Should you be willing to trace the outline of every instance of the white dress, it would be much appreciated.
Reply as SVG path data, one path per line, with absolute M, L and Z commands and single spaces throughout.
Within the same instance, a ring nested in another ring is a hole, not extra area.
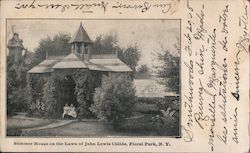
M 69 115 L 75 118 L 77 117 L 77 113 L 76 112 L 75 107 L 70 107 L 70 109 L 68 115 Z

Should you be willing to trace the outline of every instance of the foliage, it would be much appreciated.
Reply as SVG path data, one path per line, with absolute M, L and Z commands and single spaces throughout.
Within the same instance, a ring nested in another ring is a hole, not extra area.
M 170 116 L 163 116 L 152 114 L 147 114 L 143 116 L 138 118 L 133 118 L 127 119 L 125 120 L 120 128 L 121 131 L 139 134 L 140 135 L 149 136 L 147 135 L 154 136 L 178 136 L 179 129 L 179 125 L 178 120 Z
M 93 54 L 113 54 L 117 52 L 118 53 L 118 57 L 134 71 L 135 71 L 135 69 L 141 56 L 141 53 L 137 45 L 138 44 L 127 46 L 129 47 L 123 48 L 122 48 L 118 45 L 119 43 L 117 39 L 117 35 L 113 33 L 110 33 L 110 34 L 103 36 L 104 35 L 99 35 L 96 39 L 93 44 L 92 51 Z
M 56 95 L 57 97 L 56 90 L 56 80 L 57 76 L 55 75 L 51 75 L 51 77 L 50 75 L 44 85 L 43 90 L 43 95 L 42 100 L 44 103 L 44 109 L 43 111 L 45 116 L 55 116 L 57 115 L 55 111 L 57 106 Z
M 95 41 L 93 43 L 92 50 L 92 54 L 113 54 L 117 51 L 121 51 L 121 49 L 118 45 L 117 35 L 115 33 L 111 33 L 109 34 L 104 36 L 102 35 L 97 36 Z
M 59 33 L 52 38 L 48 36 L 47 38 L 40 40 L 39 45 L 39 47 L 35 49 L 35 62 L 34 60 L 35 65 L 39 63 L 45 59 L 46 57 L 46 52 L 48 52 L 48 55 L 66 55 L 70 53 L 71 51 L 71 47 L 69 43 L 68 42 L 70 39 L 70 35 L 68 34 Z
M 134 78 L 137 79 L 148 79 L 152 77 L 150 69 L 146 64 L 143 64 L 139 66 L 136 71 L 134 75 Z
M 29 102 L 29 111 L 30 115 L 36 116 L 40 117 L 45 115 L 45 104 L 43 99 L 44 93 L 44 84 L 46 84 L 47 80 L 46 82 L 47 78 L 46 77 L 38 74 L 33 74 L 28 76 L 28 82 L 27 86 L 29 95 L 28 98 L 29 96 L 28 104 Z
M 111 74 L 108 76 L 104 76 L 102 79 L 102 83 L 101 87 L 96 88 L 94 96 L 94 105 L 92 105 L 91 110 L 92 111 L 96 114 L 98 118 L 103 118 L 109 122 L 115 129 L 118 128 L 119 125 L 125 118 L 130 116 L 133 110 L 132 109 L 135 103 L 135 89 L 133 85 L 132 80 L 127 77 L 129 76 L 122 74 Z
M 74 77 L 76 82 L 75 93 L 77 97 L 78 107 L 77 109 L 79 118 L 80 117 L 89 118 L 96 116 L 89 109 L 94 102 L 93 101 L 93 97 L 95 89 L 95 88 L 100 86 L 101 85 L 101 81 L 102 73 L 98 72 L 93 72 L 81 70 L 77 70 L 79 71 L 74 72 L 73 77 Z
M 7 59 L 7 109 L 8 115 L 12 114 L 14 112 L 27 110 L 27 100 L 25 96 L 27 91 L 25 87 L 26 85 L 26 73 L 28 69 L 23 60 L 24 59 L 21 59 L 17 61 L 15 61 L 13 56 L 8 56 Z
M 45 76 L 33 74 L 29 77 L 28 82 L 30 95 L 30 110 L 31 110 L 30 114 L 33 116 L 38 116 L 57 117 L 55 118 L 61 117 L 63 109 L 62 109 L 65 103 L 72 104 L 77 108 L 78 116 L 81 118 L 87 118 L 94 117 L 94 115 L 89 109 L 93 102 L 93 96 L 96 86 L 100 86 L 102 73 L 86 71 L 84 70 L 77 70 L 73 72 L 69 71 L 69 72 L 65 71 L 62 73 L 54 73 L 50 75 L 45 75 Z M 71 89 L 65 81 L 69 81 L 70 77 L 74 83 L 74 89 Z M 73 95 L 67 96 L 68 90 L 73 91 Z
M 28 69 L 25 65 L 23 60 L 22 59 L 18 61 L 14 61 L 14 60 L 13 56 L 8 56 L 7 59 L 7 85 L 9 88 L 14 87 L 19 87 L 17 86 L 24 87 L 25 87 L 26 83 L 26 73 Z
M 158 98 L 137 98 L 137 103 L 136 101 L 135 109 L 136 113 L 144 114 L 143 115 L 143 117 L 136 119 L 127 119 L 123 124 L 121 128 L 121 130 L 126 131 L 144 133 L 150 133 L 153 135 L 178 135 L 179 130 L 179 108 L 180 104 L 179 97 L 170 96 L 172 97 Z
M 27 94 L 27 90 L 24 88 L 25 89 L 19 88 L 12 88 L 12 92 L 10 94 L 9 92 L 7 97 L 8 101 L 7 107 L 8 115 L 10 115 L 15 112 L 17 112 L 26 111 L 28 107 L 27 99 L 25 95 Z
M 139 73 L 148 73 L 150 71 L 148 66 L 146 64 L 142 64 L 142 66 L 141 64 L 137 71 Z
M 83 75 L 83 74 L 79 72 L 82 70 L 79 70 L 77 74 L 76 72 L 74 75 L 76 83 L 76 87 L 75 92 L 77 97 L 77 101 L 79 105 L 77 109 L 78 109 L 78 116 L 83 117 L 90 117 L 91 115 L 89 109 L 89 108 L 91 104 L 91 89 L 88 88 L 89 84 L 88 83 L 88 74 Z
M 161 83 L 167 87 L 171 92 L 179 93 L 179 72 L 180 68 L 179 64 L 180 60 L 179 53 L 180 51 L 178 45 L 179 47 L 179 43 L 175 45 L 176 51 L 177 53 L 175 54 L 170 52 L 170 51 L 163 48 L 162 47 L 162 52 L 160 52 L 156 53 L 156 61 L 157 59 L 160 63 L 161 61 L 161 65 L 154 66 L 156 69 L 156 71 L 155 71 L 158 78 L 160 78 L 159 83 Z
M 138 47 L 136 43 L 134 46 L 129 45 L 131 46 L 129 46 L 125 49 L 119 54 L 119 58 L 133 70 L 134 73 L 136 69 L 135 69 L 141 56 L 141 52 L 140 52 Z

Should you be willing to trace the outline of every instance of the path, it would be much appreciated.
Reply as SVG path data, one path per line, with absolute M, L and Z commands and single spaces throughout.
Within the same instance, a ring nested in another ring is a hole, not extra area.
M 40 130 L 54 128 L 66 125 L 76 121 L 78 120 L 65 120 L 53 119 L 53 122 L 49 124 L 42 126 L 35 127 L 22 129 L 23 132 L 28 131 L 36 130 Z M 34 118 L 22 116 L 16 115 L 18 116 L 14 116 L 11 118 L 20 119 L 26 119 L 39 120 L 43 120 L 45 119 L 38 118 Z
M 22 130 L 23 132 L 35 130 L 40 130 L 54 128 L 66 125 L 76 121 L 77 120 L 56 120 L 56 122 L 43 126 L 31 128 L 24 129 Z

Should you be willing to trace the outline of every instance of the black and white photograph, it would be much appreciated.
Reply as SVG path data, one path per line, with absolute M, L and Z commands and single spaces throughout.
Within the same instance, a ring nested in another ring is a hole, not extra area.
M 181 20 L 168 19 L 120 19 L 45 19 L 6 19 L 6 56 L 6 133 L 6 137 L 136 137 L 140 136 L 147 137 L 180 137 L 180 119 L 181 115 L 180 106 L 180 31 Z

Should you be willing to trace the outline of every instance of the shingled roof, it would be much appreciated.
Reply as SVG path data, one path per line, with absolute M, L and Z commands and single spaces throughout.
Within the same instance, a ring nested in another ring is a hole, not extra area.
M 137 97 L 152 98 L 157 97 L 174 96 L 179 96 L 178 94 L 171 92 L 166 91 L 169 90 L 163 85 L 158 83 L 155 79 L 151 78 L 152 79 L 136 79 L 135 78 L 134 83 L 136 90 L 136 95 Z
M 91 43 L 91 44 L 93 43 L 91 39 L 89 37 L 87 33 L 84 28 L 83 29 L 82 23 L 81 23 L 78 29 L 69 42 L 69 43 L 82 42 L 87 43 Z
M 58 61 L 59 60 L 51 59 L 47 59 L 41 62 L 41 63 L 34 67 L 30 70 L 29 69 L 28 73 L 47 73 L 52 72 L 55 70 L 51 67 L 54 66 Z
M 72 53 L 68 55 L 68 56 L 60 58 L 54 58 L 46 59 L 36 66 L 31 69 L 28 73 L 42 73 L 53 72 L 55 68 L 56 69 L 79 69 L 77 68 L 83 69 L 87 69 L 95 71 L 117 72 L 132 72 L 132 69 L 124 63 L 117 57 L 115 55 L 111 56 L 103 56 L 103 58 L 98 58 L 92 57 L 89 61 L 85 61 L 74 54 Z
M 52 68 L 55 69 L 61 69 L 76 68 L 88 68 L 86 64 L 78 58 L 75 54 L 71 53 L 60 61 L 55 64 Z

